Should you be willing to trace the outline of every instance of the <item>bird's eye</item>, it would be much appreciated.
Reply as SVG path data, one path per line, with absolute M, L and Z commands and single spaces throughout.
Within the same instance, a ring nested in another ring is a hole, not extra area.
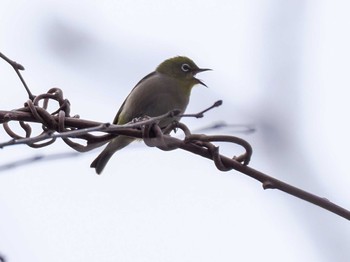
M 187 72 L 188 72 L 192 69 L 191 68 L 188 64 L 182 64 L 181 67 L 182 71 Z

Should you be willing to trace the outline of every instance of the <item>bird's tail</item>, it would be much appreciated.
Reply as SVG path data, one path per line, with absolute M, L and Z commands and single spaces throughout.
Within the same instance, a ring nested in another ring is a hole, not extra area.
M 97 174 L 101 174 L 103 170 L 114 153 L 130 144 L 134 139 L 134 138 L 123 136 L 119 136 L 115 138 L 107 145 L 107 146 L 90 165 L 91 168 L 95 168 Z

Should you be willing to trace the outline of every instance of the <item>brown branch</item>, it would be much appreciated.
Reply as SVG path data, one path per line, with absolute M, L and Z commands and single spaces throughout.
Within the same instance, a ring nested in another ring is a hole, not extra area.
M 106 133 L 108 138 L 103 142 L 107 141 L 116 135 L 126 135 L 138 138 L 143 138 L 147 145 L 157 147 L 162 150 L 167 150 L 182 149 L 209 159 L 213 160 L 217 168 L 222 171 L 235 170 L 247 175 L 261 182 L 264 189 L 277 189 L 314 204 L 350 220 L 350 212 L 324 198 L 312 194 L 281 181 L 265 174 L 246 165 L 249 161 L 251 154 L 251 147 L 247 142 L 239 138 L 231 136 L 209 136 L 198 134 L 191 134 L 189 130 L 184 124 L 174 122 L 169 129 L 179 128 L 185 132 L 185 139 L 182 140 L 164 133 L 155 122 L 159 121 L 163 117 L 168 117 L 169 113 L 157 118 L 154 122 L 152 118 L 147 120 L 123 126 L 105 124 L 92 121 L 68 117 L 64 119 L 65 124 L 71 128 L 75 128 L 75 130 L 58 133 L 49 132 L 32 138 L 13 139 L 9 142 L 0 144 L 0 147 L 16 144 L 31 144 L 48 139 L 65 138 L 81 138 L 88 133 L 97 131 Z M 232 158 L 219 154 L 219 149 L 212 142 L 225 142 L 239 144 L 245 148 L 246 152 L 240 156 Z M 38 120 L 26 112 L 16 111 L 0 111 L 0 119 L 15 121 L 38 122 Z M 57 115 L 53 119 L 58 120 Z
M 20 72 L 20 70 L 25 70 L 25 68 L 20 64 L 10 59 L 0 52 L 0 58 L 4 59 L 6 62 L 10 64 L 15 71 L 18 76 L 20 79 L 28 94 L 30 100 L 33 100 L 35 96 L 33 95 L 27 85 L 22 76 Z
M 222 100 L 217 100 L 219 101 L 216 101 L 213 105 L 202 111 L 198 113 L 194 114 L 182 114 L 181 117 L 190 117 L 201 118 L 205 115 L 203 114 L 216 107 L 217 107 L 221 106 L 223 102 Z
M 71 159 L 72 157 L 76 157 L 80 155 L 80 153 L 78 152 L 66 152 L 62 153 L 56 153 L 45 155 L 37 155 L 31 156 L 27 158 L 17 160 L 0 165 L 0 172 L 5 171 L 24 166 L 35 163 L 39 161 L 46 161 L 57 160 L 67 158 Z
M 84 152 L 102 145 L 117 135 L 123 135 L 143 139 L 146 145 L 156 147 L 165 151 L 181 149 L 214 161 L 215 166 L 221 171 L 228 171 L 233 169 L 249 176 L 261 182 L 264 189 L 277 189 L 319 206 L 350 221 L 350 212 L 324 198 L 317 196 L 269 176 L 248 166 L 252 153 L 252 149 L 248 142 L 238 137 L 217 135 L 211 136 L 200 134 L 191 134 L 190 130 L 183 124 L 175 121 L 163 130 L 157 125 L 162 119 L 176 116 L 180 113 L 175 110 L 161 116 L 149 118 L 137 119 L 126 125 L 112 125 L 81 119 L 77 116 L 70 117 L 70 102 L 63 97 L 63 92 L 57 88 L 52 88 L 47 93 L 35 97 L 28 92 L 30 98 L 23 108 L 10 111 L 0 111 L 0 124 L 3 124 L 5 130 L 12 139 L 6 142 L 0 143 L 0 148 L 11 145 L 20 144 L 26 144 L 32 147 L 43 147 L 55 142 L 57 138 L 62 138 L 67 145 L 80 152 Z M 228 157 L 220 154 L 219 147 L 215 146 L 215 142 L 223 142 L 237 144 L 243 147 L 246 152 L 236 157 Z M 18 135 L 8 126 L 10 121 L 19 122 L 20 126 L 25 132 L 25 137 Z M 42 133 L 35 136 L 32 135 L 32 129 L 28 123 L 40 123 L 42 127 Z M 196 114 L 182 115 L 190 117 L 202 117 L 205 112 L 220 105 L 220 100 L 210 107 Z M 59 109 L 51 113 L 47 112 L 48 105 L 51 100 L 58 101 Z M 177 129 L 183 130 L 185 136 L 184 140 L 174 137 L 168 133 Z M 2 57 L 15 68 L 20 69 L 19 65 L 5 57 L 0 53 Z M 86 145 L 73 142 L 72 139 L 81 139 Z M 106 134 L 98 136 L 91 134 L 98 131 Z

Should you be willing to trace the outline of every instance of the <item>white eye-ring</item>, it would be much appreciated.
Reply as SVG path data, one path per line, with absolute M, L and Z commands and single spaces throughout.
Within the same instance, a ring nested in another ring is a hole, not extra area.
M 182 64 L 181 67 L 182 71 L 187 72 L 188 72 L 192 69 L 191 68 L 188 64 L 184 63 L 186 64 Z

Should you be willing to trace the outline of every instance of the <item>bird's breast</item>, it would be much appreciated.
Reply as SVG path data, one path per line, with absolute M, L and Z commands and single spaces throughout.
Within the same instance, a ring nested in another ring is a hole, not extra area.
M 155 117 L 166 113 L 172 110 L 177 109 L 184 112 L 189 102 L 189 95 L 182 83 L 176 79 L 155 73 L 155 75 L 143 81 L 136 86 L 125 102 L 125 104 L 120 116 L 128 122 L 135 118 L 145 116 Z M 160 125 L 165 125 L 169 123 L 163 123 Z

